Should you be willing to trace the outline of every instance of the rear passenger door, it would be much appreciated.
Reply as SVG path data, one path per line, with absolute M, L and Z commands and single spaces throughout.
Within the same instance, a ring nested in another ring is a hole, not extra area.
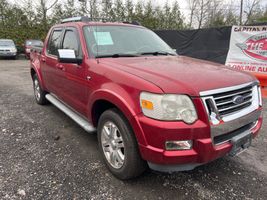
M 60 96 L 60 92 L 62 91 L 62 86 L 64 75 L 62 71 L 59 67 L 58 58 L 58 49 L 60 49 L 61 45 L 62 38 L 63 32 L 63 28 L 54 28 L 51 32 L 50 36 L 48 40 L 47 45 L 45 48 L 45 53 L 41 55 L 41 70 L 45 85 L 49 92 L 56 94 L 58 96 Z
M 87 85 L 86 76 L 86 70 L 87 70 L 86 66 L 84 62 L 80 64 L 60 63 L 63 66 L 65 74 L 63 86 L 64 87 L 63 91 L 64 101 L 76 110 L 82 114 L 86 115 L 86 101 L 87 103 L 86 95 L 87 97 L 86 89 Z M 64 32 L 62 44 L 62 49 L 71 49 L 75 51 L 76 57 L 83 57 L 83 54 L 81 46 L 80 39 L 77 28 L 73 27 L 66 27 Z

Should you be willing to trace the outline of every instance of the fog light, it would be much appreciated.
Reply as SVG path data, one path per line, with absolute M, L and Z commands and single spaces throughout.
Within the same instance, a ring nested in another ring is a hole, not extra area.
M 167 141 L 165 144 L 166 151 L 167 150 L 188 150 L 192 149 L 192 144 L 193 144 L 192 140 L 186 140 L 182 141 Z

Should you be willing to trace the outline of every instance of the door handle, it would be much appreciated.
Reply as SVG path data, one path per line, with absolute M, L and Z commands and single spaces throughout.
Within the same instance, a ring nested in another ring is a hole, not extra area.
M 43 62 L 46 62 L 45 58 L 41 58 L 42 63 Z
M 59 64 L 58 66 L 57 64 L 57 68 L 61 70 L 65 71 L 65 69 L 63 65 Z

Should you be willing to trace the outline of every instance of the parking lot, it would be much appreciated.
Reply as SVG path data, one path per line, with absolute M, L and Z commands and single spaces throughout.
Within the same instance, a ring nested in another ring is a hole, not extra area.
M 32 86 L 29 70 L 29 61 L 23 60 L 0 60 L 0 199 L 132 199 L 266 199 L 267 193 L 267 123 L 265 122 L 259 135 L 249 150 L 234 158 L 225 157 L 191 171 L 172 174 L 162 174 L 148 171 L 142 176 L 132 181 L 121 181 L 113 177 L 105 167 L 98 152 L 97 139 L 96 134 L 88 134 L 54 106 L 50 105 L 42 107 L 36 104 L 33 97 Z M 267 101 L 264 99 L 264 117 L 267 118 Z

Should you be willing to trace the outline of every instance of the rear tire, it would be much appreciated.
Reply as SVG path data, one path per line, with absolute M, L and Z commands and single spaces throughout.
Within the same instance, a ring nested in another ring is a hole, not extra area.
M 115 109 L 111 109 L 104 112 L 101 116 L 99 120 L 97 132 L 98 136 L 99 147 L 102 155 L 104 159 L 106 165 L 112 174 L 116 177 L 122 180 L 130 179 L 136 177 L 140 175 L 145 171 L 147 167 L 147 163 L 141 158 L 137 142 L 133 132 L 130 125 L 127 120 L 119 110 Z
M 46 100 L 45 95 L 48 93 L 44 91 L 41 87 L 40 82 L 37 76 L 37 74 L 34 74 L 33 77 L 33 83 L 34 95 L 36 103 L 40 105 L 45 105 L 49 103 L 47 99 Z

